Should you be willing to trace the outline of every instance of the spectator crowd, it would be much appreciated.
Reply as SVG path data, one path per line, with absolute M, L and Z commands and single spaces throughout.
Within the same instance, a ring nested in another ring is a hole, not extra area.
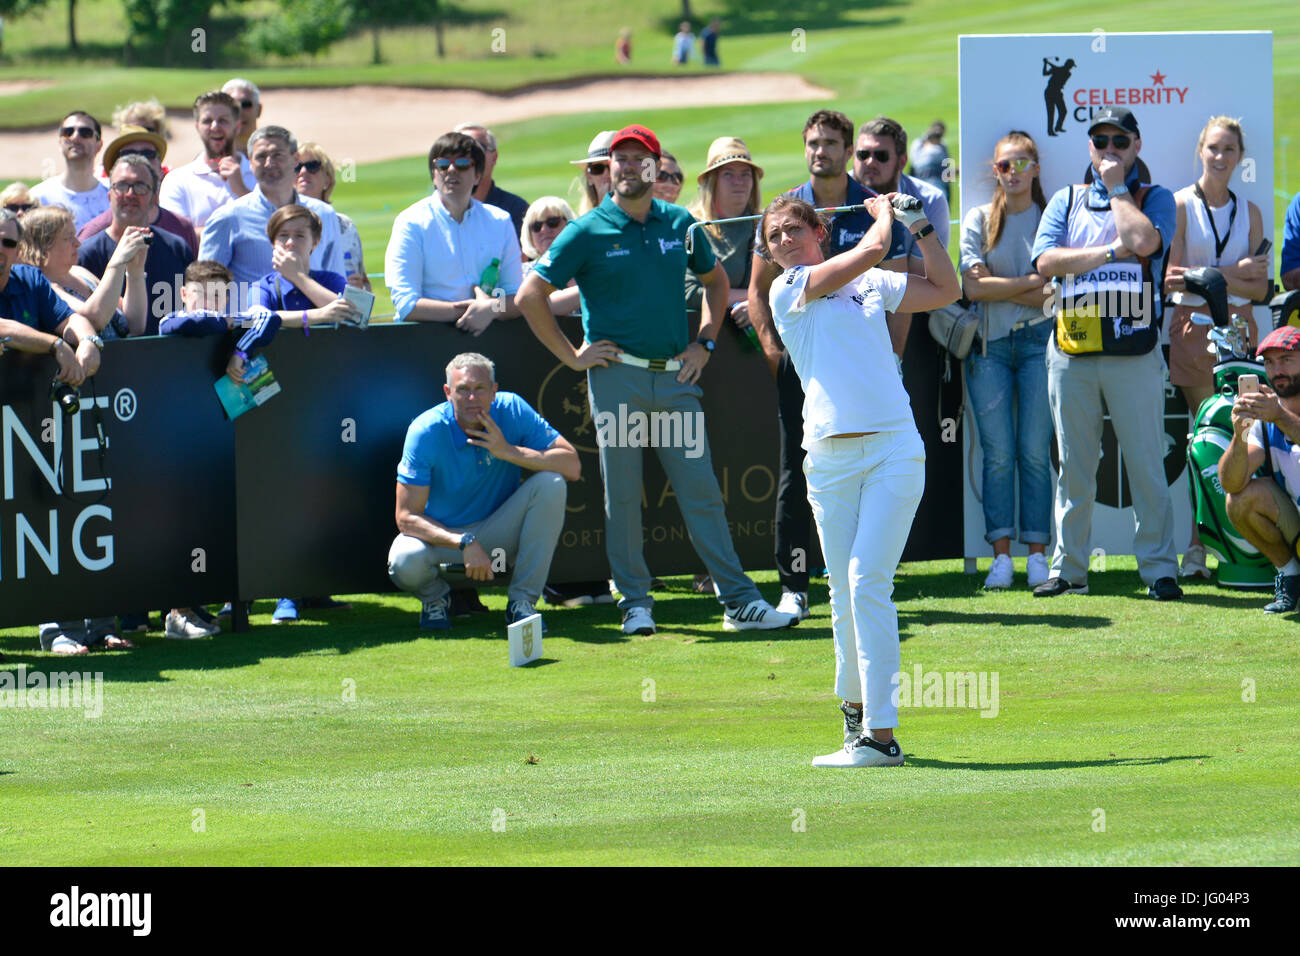
M 965 362 L 966 379 L 983 456 L 983 518 L 994 558 L 984 586 L 999 590 L 1013 585 L 1012 539 L 1029 547 L 1028 582 L 1037 597 L 1085 593 L 1103 409 L 1110 408 L 1134 501 L 1139 575 L 1157 600 L 1181 598 L 1178 576 L 1209 576 L 1204 548 L 1194 534 L 1179 565 L 1163 459 L 1164 371 L 1158 333 L 1169 328 L 1169 375 L 1194 410 L 1214 389 L 1205 304 L 1182 283 L 1187 269 L 1215 265 L 1225 276 L 1234 312 L 1269 298 L 1273 272 L 1258 208 L 1235 197 L 1229 182 L 1245 154 L 1245 131 L 1229 116 L 1210 118 L 1194 147 L 1201 175 L 1187 186 L 1146 182 L 1139 118 L 1121 106 L 1098 111 L 1078 149 L 1089 157 L 1089 182 L 1044 195 L 1037 147 L 1029 133 L 1007 129 L 989 157 L 966 157 L 993 181 L 992 202 L 966 211 L 957 259 L 962 291 L 981 321 L 980 343 Z M 702 564 L 695 589 L 717 596 L 727 629 L 786 627 L 808 617 L 813 518 L 806 480 L 806 409 L 825 397 L 809 393 L 772 317 L 781 268 L 758 229 L 764 169 L 736 130 L 720 130 L 699 164 L 691 206 L 678 205 L 691 156 L 675 157 L 642 125 L 596 132 L 579 160 L 573 207 L 558 195 L 526 200 L 497 182 L 501 147 L 491 129 L 469 121 L 435 137 L 427 156 L 432 192 L 395 216 L 382 272 L 399 322 L 446 322 L 471 335 L 516 318 L 566 365 L 586 372 L 593 418 L 617 408 L 699 412 L 699 387 L 720 330 L 729 322 L 758 346 L 776 382 L 780 451 L 773 556 L 782 596 L 769 605 L 739 566 L 709 455 L 658 448 Z M 357 223 L 332 204 L 339 170 L 322 144 L 304 142 L 263 112 L 259 88 L 242 78 L 196 97 L 191 116 L 203 148 L 195 157 L 168 157 L 167 116 L 155 100 L 129 104 L 112 116 L 117 133 L 105 146 L 101 122 L 83 111 L 69 112 L 55 130 L 63 171 L 36 185 L 10 184 L 0 195 L 0 348 L 52 355 L 61 381 L 75 386 L 96 373 L 105 340 L 157 334 L 206 335 L 241 328 L 226 374 L 242 383 L 249 362 L 283 327 L 310 330 L 360 320 L 349 288 L 370 289 Z M 507 621 L 529 618 L 538 604 L 610 602 L 607 582 L 548 589 L 549 563 L 564 520 L 564 483 L 581 475 L 577 453 L 565 437 L 495 376 L 492 358 L 468 350 L 446 367 L 446 401 L 413 421 L 396 473 L 398 530 L 388 561 L 393 582 L 421 599 L 421 627 L 441 630 L 477 602 L 472 589 L 443 579 L 447 564 L 461 564 L 472 585 L 493 579 L 492 549 L 504 548 L 512 568 Z M 814 111 L 800 133 L 808 179 L 783 194 L 818 208 L 851 207 L 819 220 L 827 259 L 858 248 L 868 234 L 885 237 L 878 269 L 899 274 L 883 326 L 899 377 L 913 316 L 898 310 L 905 300 L 929 309 L 931 300 L 901 292 L 910 276 L 925 279 L 924 229 L 876 222 L 877 196 L 912 196 L 942 245 L 949 238 L 950 164 L 939 121 L 910 144 L 901 123 L 881 115 L 856 127 L 843 112 Z M 1265 367 L 1280 373 L 1250 406 L 1229 454 L 1238 512 L 1264 516 L 1250 525 L 1279 569 L 1276 601 L 1300 602 L 1300 564 L 1258 527 L 1291 527 L 1300 489 L 1288 451 L 1300 443 L 1289 364 L 1300 337 L 1269 337 L 1260 346 Z M 601 441 L 608 556 L 626 634 L 653 634 L 653 575 L 641 552 L 641 450 Z M 41 646 L 56 653 L 83 654 L 91 646 L 127 647 L 147 615 L 42 624 Z M 165 636 L 186 640 L 219 632 L 219 617 L 202 608 L 171 608 L 162 623 Z M 1280 276 L 1284 288 L 1300 288 L 1300 201 L 1288 208 Z M 1268 448 L 1278 456 L 1280 497 L 1244 489 Z M 280 598 L 274 620 L 296 621 L 301 606 L 334 606 L 332 598 Z M 554 319 L 581 312 L 586 339 L 575 349 Z M 674 62 L 687 64 L 698 40 L 685 22 L 674 41 Z M 704 65 L 719 65 L 716 20 L 698 38 Z M 1110 294 L 1116 308 L 1084 308 L 1084 295 Z M 1054 483 L 1049 460 L 1054 434 L 1060 465 Z M 697 220 L 693 249 L 682 240 Z

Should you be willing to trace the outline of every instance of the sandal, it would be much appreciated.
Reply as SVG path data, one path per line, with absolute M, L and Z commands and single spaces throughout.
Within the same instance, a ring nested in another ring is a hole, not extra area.
M 110 634 L 105 636 L 102 643 L 104 648 L 108 650 L 129 649 L 134 649 L 134 643 L 128 639 L 114 634 Z
M 702 594 L 710 594 L 714 593 L 714 587 L 711 577 L 707 574 L 696 574 L 692 584 L 692 588 L 695 593 Z

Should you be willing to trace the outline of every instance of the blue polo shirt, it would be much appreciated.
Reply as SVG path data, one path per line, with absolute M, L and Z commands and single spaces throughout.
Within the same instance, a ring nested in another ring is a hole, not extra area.
M 654 199 L 644 224 L 627 215 L 608 194 L 596 209 L 567 224 L 534 268 L 550 284 L 561 289 L 575 278 L 580 289 L 584 334 L 589 343 L 607 338 L 632 355 L 647 359 L 670 358 L 681 353 L 690 342 L 683 288 L 687 267 L 702 275 L 713 270 L 716 259 L 707 237 L 699 235 L 688 258 L 683 244 L 688 226 L 696 220 L 682 207 Z
M 276 311 L 285 311 L 294 312 L 313 309 L 317 307 L 310 299 L 295 286 L 276 272 L 272 272 L 259 279 L 250 289 L 250 305 L 261 306 Z M 338 296 L 347 286 L 346 278 L 341 274 L 324 270 L 310 269 L 309 277 Z
M 55 334 L 58 325 L 74 313 L 53 290 L 48 281 L 37 268 L 24 264 L 14 264 L 11 269 L 7 283 L 0 291 L 0 318 L 12 320 L 49 334 Z
M 272 270 L 273 248 L 266 231 L 268 222 L 277 208 L 262 192 L 259 185 L 246 195 L 225 204 L 215 211 L 203 227 L 198 258 L 215 260 L 229 267 L 234 282 L 252 284 Z M 294 192 L 293 202 L 303 205 L 315 212 L 322 222 L 322 235 L 310 256 L 310 267 L 342 273 L 346 271 L 343 257 L 346 250 L 337 216 L 329 204 Z
M 826 252 L 827 258 L 854 248 L 874 223 L 876 219 L 865 210 L 837 213 L 832 217 Z M 892 225 L 890 244 L 883 261 L 906 257 L 909 247 L 909 230 L 896 220 Z M 844 205 L 860 205 L 879 194 L 864 186 L 849 176 Z M 787 191 L 786 196 L 802 200 L 817 208 L 812 179 Z M 761 252 L 762 247 L 758 242 L 758 231 L 761 227 L 761 220 L 755 231 L 755 251 L 763 258 L 771 260 Z
M 492 456 L 486 449 L 469 444 L 467 436 L 456 420 L 452 403 L 445 402 L 422 413 L 409 426 L 396 479 L 403 484 L 430 488 L 424 515 L 445 526 L 456 529 L 490 517 L 521 485 L 523 468 Z M 510 444 L 538 451 L 547 450 L 561 435 L 517 394 L 499 390 L 490 407 L 490 415 Z

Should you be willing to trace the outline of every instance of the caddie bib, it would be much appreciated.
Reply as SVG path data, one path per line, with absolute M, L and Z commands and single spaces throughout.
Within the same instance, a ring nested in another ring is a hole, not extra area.
M 1078 276 L 1062 278 L 1056 322 L 1056 346 L 1066 355 L 1107 354 L 1142 355 L 1156 346 L 1160 328 L 1155 321 L 1155 285 L 1152 281 L 1149 257 L 1106 263 Z M 1073 185 L 1070 189 L 1066 247 L 1071 248 L 1093 247 L 1114 242 L 1118 235 L 1109 203 L 1094 207 L 1089 203 L 1093 192 L 1088 185 Z M 1140 209 L 1150 187 L 1143 184 L 1134 191 L 1134 199 Z

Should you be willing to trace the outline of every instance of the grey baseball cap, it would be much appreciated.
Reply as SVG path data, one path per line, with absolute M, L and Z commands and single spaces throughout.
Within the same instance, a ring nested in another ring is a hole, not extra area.
M 1089 135 L 1100 125 L 1113 125 L 1140 137 L 1139 127 L 1136 119 L 1129 109 L 1119 106 L 1106 106 L 1092 117 L 1092 121 L 1088 129 Z

